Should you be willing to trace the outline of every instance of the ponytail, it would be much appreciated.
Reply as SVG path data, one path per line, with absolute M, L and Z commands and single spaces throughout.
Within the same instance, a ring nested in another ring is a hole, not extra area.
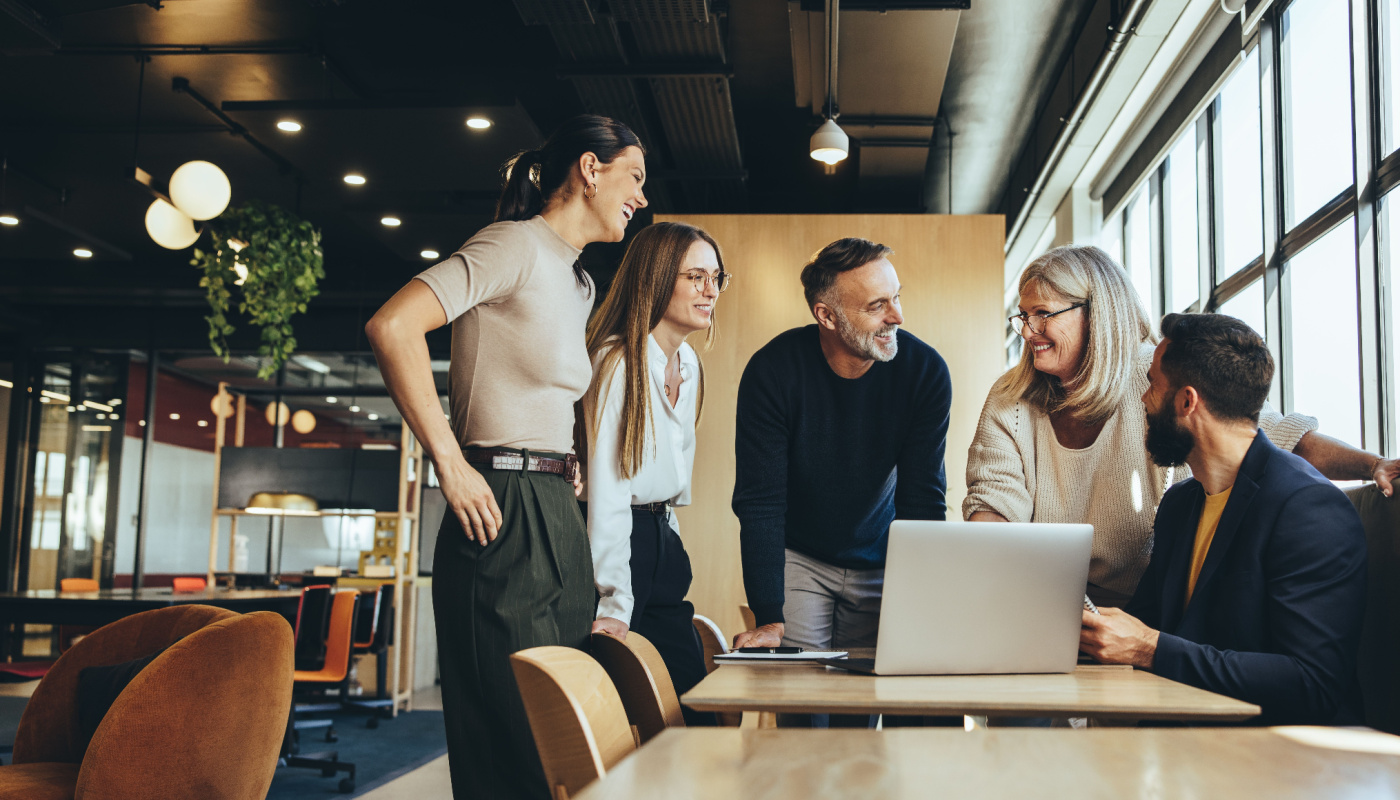
M 544 197 L 538 186 L 538 170 L 541 163 L 542 153 L 538 150 L 527 150 L 519 153 L 507 161 L 502 167 L 503 189 L 496 208 L 495 221 L 528 219 L 538 214 L 543 209 Z
M 623 123 L 607 117 L 586 114 L 574 117 L 559 127 L 539 149 L 520 152 L 502 166 L 503 186 L 496 210 L 495 222 L 525 220 L 541 213 L 547 201 L 566 189 L 569 173 L 582 155 L 591 152 L 603 163 L 611 163 L 628 147 L 637 147 L 645 153 L 645 148 L 632 130 Z M 572 266 L 578 286 L 586 289 L 589 283 L 580 259 Z

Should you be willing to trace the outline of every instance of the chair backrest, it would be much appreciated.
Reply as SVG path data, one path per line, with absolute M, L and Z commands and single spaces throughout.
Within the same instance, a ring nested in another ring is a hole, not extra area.
M 1367 725 L 1391 733 L 1400 733 L 1400 648 L 1400 498 L 1385 498 L 1371 483 L 1347 491 L 1363 522 L 1368 550 L 1367 601 L 1358 656 L 1358 675 L 1364 700 L 1364 718 Z
M 365 650 L 371 647 L 376 637 L 380 620 L 379 610 L 383 600 L 383 595 L 380 589 L 361 591 L 361 605 L 360 612 L 357 616 L 354 637 L 354 646 L 356 650 Z
M 324 665 L 320 670 L 297 670 L 294 678 L 298 681 L 312 681 L 320 683 L 337 683 L 344 680 L 348 673 L 360 592 L 352 589 L 335 591 L 330 617 L 329 631 L 325 642 L 326 650 Z
M 638 731 L 639 744 L 645 744 L 668 727 L 685 727 L 681 707 L 668 670 L 656 648 L 640 634 L 630 631 L 624 640 L 602 633 L 591 635 L 591 650 L 594 658 L 603 666 L 618 691 L 630 722 Z
M 295 628 L 296 646 L 296 669 L 301 670 L 316 670 L 324 667 L 326 656 L 326 642 L 329 630 L 331 612 L 332 588 L 328 585 L 306 586 L 302 591 Z
M 100 585 L 97 580 L 88 578 L 63 578 L 60 582 L 60 590 L 64 592 L 96 592 L 100 590 Z
M 77 729 L 77 690 L 80 671 L 86 667 L 118 664 L 150 655 L 213 623 L 238 616 L 235 612 L 202 605 L 189 604 L 143 612 L 122 618 L 87 635 L 58 659 L 35 689 L 23 713 L 14 744 L 14 763 L 58 762 L 79 763 L 83 757 L 82 740 Z
M 747 604 L 741 604 L 738 608 L 746 630 L 753 630 L 757 627 L 755 614 Z
M 617 690 L 602 666 L 587 654 L 573 648 L 547 646 L 527 649 L 511 655 L 511 663 L 545 772 L 552 798 L 559 800 L 575 795 L 637 747 Z
M 693 624 L 699 636 L 702 646 L 706 666 L 707 674 L 715 671 L 718 667 L 714 660 L 714 656 L 729 652 L 724 635 L 716 623 L 702 615 L 694 615 Z

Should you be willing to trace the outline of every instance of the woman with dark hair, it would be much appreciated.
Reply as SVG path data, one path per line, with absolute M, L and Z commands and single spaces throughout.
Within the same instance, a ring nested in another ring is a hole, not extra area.
M 509 662 L 511 652 L 542 645 L 585 646 L 595 605 L 592 565 L 584 522 L 577 503 L 577 463 L 572 453 L 574 406 L 588 388 L 591 372 L 584 334 L 594 289 L 578 258 L 587 243 L 620 241 L 633 214 L 644 206 L 645 152 L 635 134 L 623 124 L 600 116 L 579 116 L 565 123 L 540 149 L 523 152 L 508 163 L 495 223 L 481 230 L 448 259 L 417 276 L 377 312 L 365 328 L 391 397 L 434 464 L 448 508 L 435 548 L 433 589 L 443 701 L 454 795 L 458 797 L 549 797 L 543 772 Z M 450 428 L 434 384 L 425 334 L 451 322 Z
M 702 646 L 693 625 L 694 607 L 685 600 L 693 574 L 671 506 L 689 505 L 696 425 L 704 399 L 702 363 L 685 338 L 705 330 L 707 344 L 713 340 L 715 303 L 729 281 L 716 243 L 709 234 L 689 224 L 656 223 L 638 233 L 628 248 L 604 304 L 588 327 L 587 344 L 594 363 L 593 379 L 584 398 L 583 413 L 588 432 L 588 524 L 599 604 L 593 629 L 625 639 L 629 629 L 646 637 L 660 651 L 678 695 L 688 691 L 706 675 Z M 708 718 L 683 709 L 691 725 Z

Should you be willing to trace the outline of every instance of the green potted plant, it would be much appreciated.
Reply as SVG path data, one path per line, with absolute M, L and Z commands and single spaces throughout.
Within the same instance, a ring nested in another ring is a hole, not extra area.
M 264 359 L 257 375 L 264 380 L 274 376 L 297 348 L 290 320 L 293 315 L 307 311 L 307 303 L 319 293 L 317 283 L 324 275 L 320 233 L 313 226 L 277 206 L 254 200 L 227 211 L 207 223 L 214 242 L 210 251 L 195 249 L 192 264 L 203 272 L 199 285 L 204 288 L 212 312 L 207 318 L 211 348 L 227 362 L 230 355 L 226 338 L 236 330 L 229 317 L 234 293 L 240 294 L 236 309 L 260 329 L 261 343 L 257 353 Z

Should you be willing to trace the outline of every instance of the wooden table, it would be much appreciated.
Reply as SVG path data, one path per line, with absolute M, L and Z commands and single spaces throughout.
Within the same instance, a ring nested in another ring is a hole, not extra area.
M 99 626 L 142 611 L 182 604 L 205 604 L 245 613 L 262 610 L 275 611 L 294 623 L 301 592 L 297 590 L 230 590 L 219 587 L 210 587 L 198 592 L 174 593 L 170 588 L 112 589 L 93 592 L 64 592 L 56 590 L 36 590 L 0 593 L 0 660 L 8 651 L 7 640 L 11 623 Z
M 1288 798 L 1393 797 L 1400 795 L 1400 756 L 1317 748 L 1296 742 L 1268 729 L 997 729 L 967 732 L 950 729 L 901 729 L 879 732 L 850 730 L 750 729 L 669 729 L 617 764 L 603 779 L 576 796 L 580 800 L 760 798 L 782 799 L 976 797 L 982 800 L 1001 798 L 1215 798 L 1248 797 Z M 1396 737 L 1374 734 L 1396 744 Z
M 1243 721 L 1259 715 L 1260 707 L 1123 666 L 1081 665 L 1071 674 L 1046 674 L 880 677 L 850 673 L 821 666 L 776 665 L 746 666 L 725 664 L 680 698 L 684 704 L 699 711 L 916 715 L 1052 717 L 1091 717 L 1110 720 L 1165 720 L 1207 722 Z

